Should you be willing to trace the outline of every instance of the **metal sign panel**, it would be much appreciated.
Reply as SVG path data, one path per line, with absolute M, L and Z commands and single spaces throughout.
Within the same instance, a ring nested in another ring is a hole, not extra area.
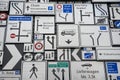
M 49 34 L 54 34 L 55 32 L 55 23 L 54 16 L 44 16 L 46 17 L 42 16 L 35 16 L 35 31 L 34 29 L 35 32 L 34 33 Z
M 44 40 L 34 40 L 34 52 L 44 52 Z
M 46 71 L 47 65 L 46 67 L 46 62 L 34 62 L 36 61 L 27 62 L 23 61 L 22 64 L 22 80 L 46 80 Z M 28 66 L 29 66 L 29 67 L 28 68 Z
M 74 10 L 75 20 L 75 24 L 94 24 L 94 20 L 93 9 L 93 5 L 91 4 L 74 4 Z
M 9 1 L 1 1 L 0 4 L 0 11 L 8 11 L 9 5 Z
M 69 62 L 48 62 L 48 80 L 70 80 L 69 71 Z
M 10 10 L 9 14 L 12 15 L 22 15 L 23 14 L 23 10 L 24 2 L 11 2 L 10 5 Z
M 91 61 L 92 62 L 88 61 L 85 61 L 81 62 L 71 62 L 71 80 L 102 80 L 100 79 L 105 80 L 106 80 L 104 68 L 104 63 L 103 62 L 99 62 Z
M 106 69 L 108 80 L 120 80 L 120 62 L 108 62 L 104 63 L 106 64 Z
M 25 2 L 24 14 L 26 14 L 31 15 L 29 14 L 36 15 L 34 14 L 39 15 L 54 15 L 55 14 L 54 9 L 54 4 L 52 3 L 31 3 L 27 2 L 26 4 Z
M 79 34 L 78 29 L 78 25 L 72 24 L 59 24 L 58 26 L 57 24 L 57 29 L 58 43 L 58 47 L 79 47 L 79 36 L 78 32 Z
M 0 52 L 0 65 L 4 64 L 3 63 L 3 57 L 4 53 L 1 51 Z
M 120 7 L 109 7 L 110 13 L 110 18 L 113 20 L 120 20 Z
M 20 70 L 13 70 L 11 71 L 0 71 L 0 80 L 21 80 Z
M 73 15 L 73 4 L 56 4 L 56 22 L 59 23 L 73 23 L 74 22 Z
M 15 70 L 19 69 L 20 71 L 21 67 L 21 62 L 23 51 L 23 44 L 6 44 L 5 47 L 4 52 L 4 56 L 3 61 L 2 70 Z
M 80 29 L 79 27 L 80 31 L 80 36 L 81 42 L 81 46 L 86 47 L 86 46 L 89 47 L 94 46 L 92 47 L 99 46 L 111 46 L 110 36 L 109 31 L 109 26 L 107 25 L 80 25 Z
M 28 43 L 32 41 L 32 20 L 33 20 L 31 16 L 9 16 L 7 28 L 6 41 L 6 43 L 26 43 L 27 42 Z
M 3 50 L 4 44 L 5 35 L 5 31 L 6 27 L 0 27 L 0 33 L 1 31 L 0 36 L 0 50 L 4 51 Z
M 112 45 L 120 45 L 120 29 L 111 29 L 111 33 L 112 41 Z
M 120 60 L 120 48 L 118 47 L 105 47 L 99 48 L 100 47 L 96 48 L 97 52 L 97 60 Z
M 3 25 L 1 26 L 6 25 L 7 25 L 7 22 L 8 14 L 0 12 L 0 25 Z
M 56 50 L 56 35 L 45 35 L 45 50 Z
M 94 48 L 81 48 L 82 58 L 84 60 L 95 60 L 96 58 L 96 52 Z
M 120 0 L 92 0 L 92 2 L 120 2 Z

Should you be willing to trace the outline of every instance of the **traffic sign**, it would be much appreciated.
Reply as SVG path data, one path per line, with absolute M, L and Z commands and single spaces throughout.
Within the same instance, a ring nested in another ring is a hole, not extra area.
M 70 80 L 69 69 L 69 62 L 48 62 L 48 80 L 58 80 L 56 79 L 61 80 Z
M 12 15 L 22 15 L 23 14 L 23 10 L 24 2 L 10 2 L 10 10 L 9 14 Z
M 44 41 L 42 40 L 35 40 L 34 43 L 34 52 L 44 52 Z
M 47 65 L 46 67 L 46 62 L 40 62 L 36 61 L 38 62 L 34 61 L 29 62 L 23 61 L 22 64 L 22 80 L 46 80 L 46 71 Z M 28 66 L 29 66 L 29 67 L 28 68 Z
M 99 62 L 91 61 L 92 62 L 88 61 L 82 61 L 80 62 L 71 62 L 71 70 L 70 68 L 71 74 L 71 80 L 98 80 L 103 79 L 101 80 L 106 80 L 104 68 L 104 63 L 103 62 Z
M 55 5 L 56 7 L 56 18 L 55 18 L 57 23 L 73 23 L 74 22 L 73 17 L 73 4 L 57 4 Z
M 32 41 L 32 19 L 33 21 L 32 16 L 9 16 L 8 21 L 7 29 L 6 38 L 6 43 L 31 43 Z
M 94 24 L 94 20 L 93 9 L 93 5 L 88 3 L 89 4 L 76 4 L 78 3 L 74 4 L 74 10 L 75 20 L 75 24 Z
M 106 67 L 107 76 L 108 80 L 119 80 L 120 78 L 120 62 L 107 62 L 105 63 Z
M 78 32 L 79 34 L 78 29 L 78 25 L 72 24 L 58 24 L 57 27 L 57 34 L 58 38 L 57 36 L 58 40 L 57 38 L 58 42 L 57 47 L 79 47 L 79 36 Z M 68 28 L 68 26 L 69 26 L 69 27 Z
M 55 32 L 55 23 L 54 16 L 35 16 L 35 26 L 34 33 L 47 34 L 54 34 Z
M 8 11 L 9 5 L 9 1 L 1 1 L 0 4 L 0 11 Z
M 54 4 L 52 3 L 38 3 L 34 2 L 34 3 L 27 2 L 25 3 L 24 14 L 29 14 L 36 15 L 34 14 L 39 15 L 54 15 L 55 14 L 54 11 Z

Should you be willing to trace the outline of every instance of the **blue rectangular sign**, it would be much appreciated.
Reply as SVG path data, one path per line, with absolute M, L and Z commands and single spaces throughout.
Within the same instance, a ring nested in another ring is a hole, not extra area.
M 117 63 L 113 62 L 109 62 L 108 64 L 107 62 L 107 70 L 109 74 L 117 74 L 118 72 L 118 70 Z
M 72 13 L 72 5 L 70 4 L 64 4 L 63 7 L 63 13 Z
M 9 16 L 9 21 L 31 21 L 32 19 L 32 17 L 30 16 Z

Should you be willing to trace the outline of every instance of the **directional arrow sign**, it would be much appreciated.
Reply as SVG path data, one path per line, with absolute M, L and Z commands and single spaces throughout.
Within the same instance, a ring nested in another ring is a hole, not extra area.
M 16 46 L 13 44 L 6 44 L 4 55 L 4 59 L 6 60 L 3 60 L 3 67 L 4 65 L 3 70 L 10 70 L 14 68 L 15 69 L 19 69 L 18 68 L 20 69 L 20 66 L 21 64 L 20 61 L 22 57 L 21 52 L 22 54 L 21 50 L 22 52 L 23 45 L 19 44 L 18 47 L 16 44 Z M 20 50 L 17 49 L 20 48 Z M 7 63 L 7 61 L 8 61 L 8 62 Z M 6 63 L 6 64 L 5 65 L 5 63 Z M 15 68 L 15 67 L 16 67 L 17 68 Z M 19 64 L 20 64 L 20 65 L 19 65 Z

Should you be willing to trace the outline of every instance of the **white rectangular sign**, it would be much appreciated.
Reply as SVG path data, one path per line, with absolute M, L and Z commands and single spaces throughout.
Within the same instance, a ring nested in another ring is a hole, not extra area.
M 73 15 L 73 4 L 56 4 L 55 8 L 56 6 L 56 22 L 59 23 L 73 23 L 74 22 Z
M 9 5 L 9 1 L 0 1 L 0 11 L 8 11 Z
M 108 79 L 107 77 L 107 79 L 110 80 L 120 80 L 120 62 L 106 62 L 106 71 Z
M 112 41 L 112 45 L 120 45 L 120 29 L 111 29 L 111 33 Z
M 4 64 L 3 63 L 3 53 L 4 52 L 0 51 L 0 65 Z
M 110 13 L 110 18 L 113 20 L 120 20 L 120 7 L 109 7 Z
M 90 46 L 88 47 L 93 46 L 111 46 L 110 36 L 109 31 L 109 26 L 107 25 L 80 25 L 80 29 L 79 27 L 80 31 L 80 36 L 81 42 L 81 46 L 85 47 L 88 46 L 86 47 Z
M 8 21 L 7 30 L 6 39 L 6 43 L 22 43 L 31 42 L 32 40 L 32 24 L 33 20 L 32 16 L 9 16 Z
M 99 48 L 100 47 L 96 48 L 97 52 L 97 60 L 120 60 L 120 48 L 118 47 L 105 47 Z
M 70 80 L 69 71 L 69 62 L 48 62 L 48 80 Z
M 120 0 L 92 0 L 92 2 L 120 2 Z
M 9 77 L 11 78 L 7 77 L 3 78 L 4 77 L 1 78 L 0 76 L 0 80 L 20 80 L 20 78 L 19 78 Z
M 78 25 L 72 24 L 59 24 L 58 26 L 57 24 L 57 29 L 58 43 L 58 47 L 79 47 L 79 38 Z
M 71 80 L 106 80 L 105 74 L 104 63 L 103 62 L 99 62 L 91 61 L 92 62 L 88 61 L 85 61 L 81 62 L 71 62 L 71 71 L 70 69 L 71 73 Z
M 93 5 L 91 4 L 74 4 L 74 10 L 75 20 L 75 24 L 94 24 L 94 20 L 93 9 Z
M 25 62 L 22 62 L 22 80 L 46 80 L 46 71 L 47 65 L 46 67 L 46 62 L 34 62 L 36 61 L 27 62 L 23 61 Z M 28 68 L 28 66 L 29 66 L 29 67 Z
M 42 16 L 35 16 L 35 27 L 34 31 L 36 31 L 34 33 L 49 34 L 54 34 L 55 32 L 55 23 L 54 16 L 46 16 L 48 17 L 44 16 L 46 17 Z
M 54 15 L 55 14 L 54 9 L 54 4 L 52 3 L 34 3 L 36 2 L 32 3 L 27 2 L 26 4 L 25 2 L 24 13 L 25 14 L 31 15 L 29 14 L 36 15 Z
M 24 2 L 10 2 L 10 10 L 9 14 L 12 15 L 22 15 L 23 14 L 23 10 Z
M 5 31 L 6 27 L 0 27 L 0 34 L 1 32 L 0 37 L 0 50 L 3 50 L 4 44 L 5 35 Z

